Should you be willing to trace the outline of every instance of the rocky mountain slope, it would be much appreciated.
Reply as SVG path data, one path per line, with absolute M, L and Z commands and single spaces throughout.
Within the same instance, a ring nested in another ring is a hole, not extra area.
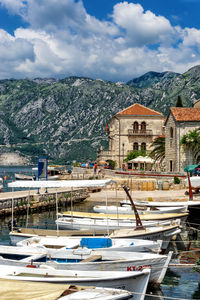
M 0 153 L 16 153 L 29 159 L 29 161 L 35 163 L 38 157 L 47 157 L 51 160 L 64 163 L 74 160 L 82 161 L 95 159 L 96 151 L 101 145 L 107 147 L 108 139 L 105 132 L 105 125 L 114 114 L 123 109 L 137 102 L 161 112 L 166 116 L 170 107 L 175 105 L 178 95 L 182 98 L 184 106 L 192 106 L 193 101 L 200 98 L 200 66 L 196 66 L 183 74 L 179 74 L 171 72 L 158 73 L 154 72 L 150 72 L 136 79 L 131 80 L 127 84 L 104 81 L 99 79 L 95 80 L 88 78 L 71 77 L 60 80 L 48 79 L 0 80 Z

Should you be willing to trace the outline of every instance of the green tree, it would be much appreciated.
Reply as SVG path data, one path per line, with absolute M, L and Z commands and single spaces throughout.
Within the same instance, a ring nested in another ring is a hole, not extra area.
M 200 128 L 192 130 L 191 130 L 183 136 L 180 141 L 180 145 L 182 145 L 187 149 L 185 150 L 191 151 L 191 153 L 193 160 L 194 163 L 198 163 L 200 159 Z
M 153 159 L 161 164 L 162 164 L 162 163 L 165 158 L 165 136 L 160 136 L 156 138 L 155 138 L 152 144 L 151 143 L 151 147 L 153 147 L 153 149 L 150 154 L 149 156 L 153 158 Z
M 178 96 L 176 104 L 176 107 L 183 107 L 181 96 Z
M 146 156 L 146 151 L 143 150 L 139 151 L 134 150 L 134 151 L 129 152 L 129 153 L 125 159 L 124 161 L 126 162 L 135 158 L 139 156 Z

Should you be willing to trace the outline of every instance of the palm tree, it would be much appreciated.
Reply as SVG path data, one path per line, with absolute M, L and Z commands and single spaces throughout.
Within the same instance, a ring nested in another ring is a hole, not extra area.
M 198 161 L 200 158 L 200 128 L 189 131 L 188 132 L 188 133 L 184 135 L 183 136 L 180 141 L 180 145 L 186 146 L 185 147 L 186 149 L 192 152 L 193 159 L 194 163 L 198 163 Z
M 152 142 L 151 147 L 153 147 L 153 149 L 150 154 L 151 157 L 156 161 L 160 163 L 160 165 L 161 165 L 165 158 L 165 136 L 163 135 L 161 136 L 160 136 L 154 139 L 153 144 Z

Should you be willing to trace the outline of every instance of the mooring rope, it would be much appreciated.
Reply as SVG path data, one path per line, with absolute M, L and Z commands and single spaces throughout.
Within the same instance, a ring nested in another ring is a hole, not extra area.
M 190 300 L 187 298 L 180 298 L 167 296 L 161 295 L 156 295 L 149 293 L 151 294 L 145 293 L 146 294 L 137 292 L 131 292 L 135 295 L 140 295 L 144 296 L 153 297 L 161 299 L 162 297 L 162 299 L 166 299 L 181 300 Z

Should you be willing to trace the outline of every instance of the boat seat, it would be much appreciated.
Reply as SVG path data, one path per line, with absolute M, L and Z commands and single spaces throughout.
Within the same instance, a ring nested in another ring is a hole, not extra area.
M 102 256 L 100 255 L 95 255 L 91 256 L 79 262 L 80 263 L 90 262 L 94 262 L 100 260 L 102 260 Z

